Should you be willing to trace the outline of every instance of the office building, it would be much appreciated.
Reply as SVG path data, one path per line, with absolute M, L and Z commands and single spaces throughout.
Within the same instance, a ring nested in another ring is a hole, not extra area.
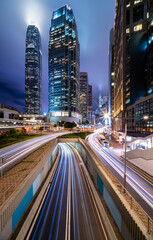
M 102 106 L 102 104 L 103 100 L 101 95 L 99 95 L 99 108 L 103 107 Z
M 115 77 L 114 68 L 114 29 L 112 28 L 110 32 L 109 47 L 109 96 L 108 111 L 111 116 L 112 119 L 114 115 L 114 81 Z
M 23 113 L 20 112 L 15 108 L 11 106 L 8 106 L 4 104 L 0 104 L 0 118 L 8 120 L 7 119 L 15 120 L 19 120 L 20 119 L 20 115 Z
M 42 112 L 42 82 L 41 75 L 42 63 L 41 58 L 42 60 L 41 48 L 40 35 L 39 31 L 37 27 L 33 25 L 29 25 L 27 29 L 26 36 L 26 42 L 25 63 L 25 113 L 28 114 L 41 114 Z
M 89 123 L 92 123 L 92 85 L 89 85 L 88 83 L 88 115 L 87 119 Z
M 124 123 L 125 112 L 128 106 L 134 103 L 146 95 L 147 83 L 147 44 L 147 0 L 128 0 L 124 1 L 120 0 L 116 0 L 115 22 L 114 27 L 114 72 L 115 76 L 114 83 L 114 118 L 118 117 L 118 119 L 115 123 L 114 130 L 124 130 Z
M 95 111 L 95 122 L 97 123 L 106 124 L 107 121 L 108 123 L 108 118 L 106 121 L 105 117 L 105 114 L 108 114 L 108 100 L 109 100 L 108 96 L 104 96 L 102 97 L 100 93 L 99 98 L 99 106 Z
M 147 40 L 148 40 L 147 45 L 147 94 L 152 94 L 153 92 L 153 0 L 150 0 L 148 3 L 148 23 Z
M 78 38 L 77 28 L 75 18 L 72 10 L 70 6 L 66 5 L 53 12 L 51 22 L 51 26 L 49 36 L 49 79 L 48 92 L 49 90 L 48 108 L 50 120 L 54 122 L 62 121 L 75 122 L 80 122 L 80 84 L 79 80 L 80 70 L 80 48 Z
M 148 96 L 141 98 L 132 105 L 127 108 L 127 130 L 129 134 L 132 134 L 140 136 L 144 135 L 148 135 L 152 133 L 153 133 L 153 94 L 148 95 Z
M 88 111 L 88 76 L 87 72 L 80 72 L 80 113 L 82 116 L 82 122 L 86 122 L 87 121 Z

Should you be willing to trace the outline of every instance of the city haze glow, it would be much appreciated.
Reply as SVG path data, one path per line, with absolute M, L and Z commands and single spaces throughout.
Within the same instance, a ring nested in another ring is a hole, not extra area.
M 43 7 L 40 3 L 36 2 L 30 2 L 32 3 L 27 2 L 25 8 L 25 20 L 27 25 L 35 25 L 39 30 L 40 32 L 41 30 L 41 26 L 43 25 L 43 21 L 44 15 L 43 16 L 44 11 L 42 9 Z

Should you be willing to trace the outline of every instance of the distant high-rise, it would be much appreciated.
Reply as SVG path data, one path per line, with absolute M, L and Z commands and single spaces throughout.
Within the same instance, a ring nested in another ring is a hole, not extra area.
M 49 100 L 49 114 L 51 121 L 55 122 L 60 121 L 72 121 L 79 122 L 80 116 L 80 84 L 79 80 L 80 68 L 80 47 L 78 39 L 77 28 L 73 12 L 70 6 L 66 5 L 53 12 L 51 23 L 49 42 L 49 97 L 48 102 Z
M 88 109 L 88 76 L 87 72 L 80 72 L 80 112 L 82 116 L 82 121 L 85 122 L 87 121 Z
M 88 115 L 87 119 L 89 123 L 92 123 L 92 85 L 89 85 L 88 83 Z
M 41 72 L 41 64 L 42 64 L 41 60 L 42 56 L 40 47 L 41 47 L 40 39 L 40 35 L 39 31 L 37 27 L 33 25 L 29 25 L 27 29 L 26 35 L 26 39 L 25 66 L 25 113 L 28 114 L 33 115 L 37 114 L 38 115 L 42 113 L 42 88 L 41 83 L 42 85 Z
M 103 107 L 102 106 L 103 99 L 102 98 L 100 93 L 99 98 L 99 108 Z

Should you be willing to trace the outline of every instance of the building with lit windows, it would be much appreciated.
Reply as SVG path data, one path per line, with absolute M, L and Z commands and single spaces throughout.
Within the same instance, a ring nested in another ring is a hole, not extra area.
M 4 120 L 11 119 L 16 119 L 16 120 L 20 119 L 20 115 L 23 113 L 20 112 L 15 108 L 11 106 L 8 106 L 4 104 L 0 104 L 0 119 L 6 119 Z
M 82 122 L 86 122 L 87 121 L 88 111 L 88 76 L 87 72 L 80 72 L 80 113 L 82 116 Z
M 125 113 L 127 107 L 139 100 L 142 97 L 146 96 L 147 90 L 147 31 L 147 16 L 148 0 L 116 0 L 115 22 L 114 27 L 114 71 L 115 75 L 114 84 L 114 118 L 118 117 L 118 121 L 115 121 L 114 130 L 119 131 L 124 129 L 125 120 L 124 122 Z
M 25 63 L 25 113 L 29 115 L 29 114 L 34 115 L 38 115 L 42 113 L 42 79 L 41 74 L 42 64 L 42 60 L 41 62 L 42 57 L 41 50 L 40 35 L 39 31 L 37 27 L 33 25 L 29 25 L 27 29 L 26 36 L 26 42 Z
M 142 98 L 137 101 L 132 105 L 127 108 L 127 130 L 129 134 L 140 135 L 138 136 L 148 135 L 153 133 L 153 94 L 151 94 L 147 96 Z
M 50 120 L 54 122 L 63 121 L 76 122 L 80 122 L 80 84 L 79 80 L 80 70 L 80 48 L 78 38 L 77 28 L 75 18 L 72 9 L 67 4 L 53 12 L 51 21 L 51 25 L 49 39 L 49 82 L 48 89 L 49 93 L 48 100 L 48 108 Z
M 115 77 L 114 68 L 114 32 L 113 27 L 110 32 L 109 47 L 109 102 L 108 111 L 112 118 L 113 118 L 114 114 L 114 81 Z
M 89 85 L 88 83 L 88 114 L 87 119 L 89 123 L 92 123 L 92 85 Z
M 105 114 L 109 113 L 108 112 L 108 100 L 109 100 L 108 96 L 104 96 L 102 97 L 100 93 L 99 98 L 99 106 L 95 111 L 95 122 L 98 123 L 106 124 L 106 122 L 108 122 L 105 118 Z
M 148 4 L 149 4 L 148 9 L 148 28 L 147 37 L 148 41 L 147 48 L 147 94 L 152 94 L 153 92 L 153 0 L 150 0 Z

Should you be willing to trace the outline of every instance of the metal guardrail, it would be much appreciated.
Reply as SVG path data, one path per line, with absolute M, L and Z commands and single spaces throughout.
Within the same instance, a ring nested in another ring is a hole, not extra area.
M 145 225 L 147 228 L 147 232 L 148 234 L 152 234 L 153 236 L 153 221 L 152 219 L 138 203 L 127 190 L 122 184 L 120 184 L 119 189 L 120 192 L 124 197 L 128 203 L 131 210 L 132 208 L 133 212 L 134 210 L 140 219 L 141 215 L 140 217 L 141 213 L 143 216 L 141 219 L 141 220 Z M 120 183 L 119 181 L 118 183 Z

